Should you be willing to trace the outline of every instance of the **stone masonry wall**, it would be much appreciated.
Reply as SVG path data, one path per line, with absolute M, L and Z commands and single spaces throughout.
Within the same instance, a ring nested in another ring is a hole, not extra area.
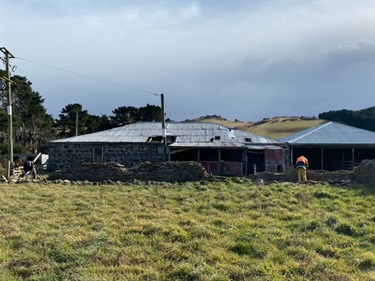
M 134 167 L 127 169 L 123 165 L 116 163 L 101 163 L 83 164 L 77 165 L 51 173 L 48 178 L 48 180 L 60 180 L 79 181 L 102 182 L 108 181 L 117 182 L 115 181 L 125 182 L 137 180 L 146 181 L 171 182 L 177 182 L 196 181 L 209 178 L 209 175 L 200 163 L 192 161 L 177 162 L 164 162 L 154 163 L 146 162 Z
M 307 170 L 307 178 L 310 182 L 314 181 L 323 182 L 351 182 L 353 179 L 353 171 L 345 170 L 328 171 L 324 170 Z M 247 177 L 253 180 L 262 179 L 266 181 L 292 182 L 297 182 L 297 170 L 293 168 L 288 168 L 282 173 L 259 173 L 255 175 L 250 175 Z
M 103 163 L 119 163 L 128 168 L 138 165 L 144 162 L 158 162 L 163 161 L 163 155 L 158 153 L 158 148 L 161 144 L 151 143 L 72 143 L 49 143 L 49 152 L 48 169 L 51 171 L 67 168 L 78 164 L 87 163 L 93 163 L 93 151 L 94 147 L 103 147 Z
M 175 182 L 194 181 L 206 179 L 213 179 L 206 171 L 200 163 L 192 161 L 174 161 L 172 162 L 164 162 L 154 163 L 146 162 L 131 168 L 126 168 L 122 165 L 117 163 L 97 163 L 76 165 L 71 167 L 53 172 L 48 176 L 48 180 L 55 181 L 66 180 L 76 182 L 82 181 L 97 182 L 105 182 L 109 181 L 114 182 L 127 182 L 136 180 L 147 181 L 170 182 Z M 326 183 L 344 185 L 355 183 L 375 184 L 375 160 L 363 162 L 359 168 L 354 171 L 344 170 L 331 171 L 319 170 L 308 170 L 308 183 L 312 184 L 319 183 Z M 295 169 L 290 169 L 283 173 L 260 173 L 246 177 L 256 183 L 261 181 L 265 183 L 274 182 L 297 182 L 297 174 Z
M 290 146 L 286 144 L 283 144 L 279 146 L 284 149 L 284 167 L 287 167 L 291 165 L 289 164 L 293 162 L 292 161 L 290 157 Z

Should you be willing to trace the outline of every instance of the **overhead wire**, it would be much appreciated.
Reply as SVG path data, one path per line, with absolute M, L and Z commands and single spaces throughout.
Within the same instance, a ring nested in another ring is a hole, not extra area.
M 15 59 L 17 59 L 21 60 L 35 64 L 53 69 L 64 72 L 82 77 L 89 79 L 94 80 L 105 83 L 120 87 L 129 89 L 137 91 L 156 96 L 161 96 L 161 94 L 156 93 L 136 88 L 117 83 L 98 78 L 96 77 L 83 74 L 68 70 L 52 66 L 34 61 L 27 59 L 19 57 L 15 57 Z

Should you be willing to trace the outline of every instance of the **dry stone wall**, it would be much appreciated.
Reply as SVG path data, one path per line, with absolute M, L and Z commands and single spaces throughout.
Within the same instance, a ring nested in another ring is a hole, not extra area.
M 351 183 L 353 180 L 353 172 L 346 170 L 329 171 L 323 170 L 308 170 L 307 177 L 309 182 L 316 182 L 339 183 Z M 290 169 L 282 173 L 259 173 L 256 175 L 251 175 L 248 177 L 254 180 L 262 179 L 266 181 L 292 182 L 297 182 L 297 171 L 294 169 Z
M 97 182 L 112 181 L 120 181 L 124 182 L 133 180 L 167 182 L 175 182 L 198 181 L 209 177 L 209 175 L 200 163 L 192 161 L 188 161 L 184 162 L 160 162 L 156 163 L 146 162 L 132 168 L 127 169 L 123 165 L 116 163 L 95 163 L 76 165 L 72 167 L 56 171 L 49 175 L 48 180 L 58 180 L 81 181 Z
M 145 162 L 131 168 L 127 168 L 123 165 L 118 163 L 91 163 L 75 165 L 71 167 L 62 169 L 48 174 L 47 178 L 35 180 L 31 182 L 58 183 L 69 184 L 74 182 L 93 183 L 98 184 L 102 183 L 127 182 L 145 181 L 166 182 L 179 182 L 223 179 L 227 180 L 229 177 L 211 177 L 200 163 L 193 161 L 185 161 L 183 162 L 155 162 L 157 163 Z M 364 160 L 354 171 L 342 170 L 335 171 L 313 170 L 308 170 L 308 184 L 323 183 L 346 185 L 351 184 L 375 184 L 375 159 L 373 160 Z M 295 169 L 291 168 L 282 173 L 260 173 L 248 176 L 247 179 L 252 181 L 256 184 L 266 184 L 274 182 L 286 182 L 297 183 L 297 173 Z M 30 179 L 16 178 L 11 182 L 30 182 Z M 238 178 L 242 182 L 243 178 Z
M 334 171 L 318 170 L 307 170 L 307 177 L 309 182 L 324 182 L 338 184 L 347 184 L 351 183 L 368 184 L 375 184 L 375 159 L 371 160 L 363 160 L 353 171 L 349 170 L 338 170 Z M 249 178 L 255 181 L 261 179 L 264 181 L 294 182 L 297 182 L 297 171 L 293 168 L 289 168 L 284 171 L 284 173 L 259 173 L 256 175 L 250 175 Z
M 54 172 L 48 176 L 48 180 L 57 180 L 80 181 L 97 182 L 114 181 L 127 182 L 137 180 L 144 181 L 173 182 L 197 181 L 211 177 L 200 163 L 193 161 L 187 161 L 179 162 L 175 162 L 160 162 L 156 163 L 146 162 L 142 163 L 136 167 L 128 168 L 121 164 L 115 163 L 90 163 L 77 165 Z M 375 160 L 362 163 L 355 171 L 341 170 L 334 171 L 316 170 L 308 170 L 308 181 L 311 183 L 318 182 L 322 182 L 334 184 L 349 184 L 353 182 L 360 183 L 375 183 Z M 290 169 L 282 173 L 259 173 L 256 175 L 251 175 L 247 178 L 256 182 L 260 180 L 264 182 L 271 182 L 275 181 L 282 182 L 297 182 L 297 173 L 295 169 Z

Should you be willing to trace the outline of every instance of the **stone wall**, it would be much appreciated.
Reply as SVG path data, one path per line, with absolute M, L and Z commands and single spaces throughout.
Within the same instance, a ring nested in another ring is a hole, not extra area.
M 375 184 L 375 159 L 371 160 L 364 160 L 353 170 L 338 170 L 334 171 L 318 170 L 308 170 L 307 175 L 308 181 L 324 182 L 335 183 L 350 183 L 350 182 L 362 184 Z M 249 175 L 248 178 L 255 180 L 261 179 L 267 181 L 293 182 L 297 182 L 297 170 L 291 167 L 286 167 L 284 173 L 259 173 L 255 175 Z
M 129 168 L 144 162 L 159 162 L 163 161 L 163 155 L 158 153 L 158 148 L 162 145 L 158 143 L 52 143 L 49 144 L 49 153 L 48 168 L 50 171 L 59 170 L 79 164 L 86 163 L 101 162 L 99 161 L 94 161 L 94 148 L 98 148 L 102 147 L 103 151 L 103 163 L 119 163 Z
M 192 161 L 171 162 L 162 162 L 154 163 L 146 162 L 131 168 L 127 168 L 123 165 L 116 163 L 101 163 L 81 164 L 53 172 L 49 173 L 47 177 L 41 180 L 46 183 L 50 183 L 54 182 L 67 184 L 72 182 L 101 183 L 113 184 L 115 182 L 153 181 L 158 182 L 173 182 L 196 181 L 204 179 L 210 180 L 215 179 L 227 179 L 227 177 L 211 177 L 200 163 Z M 346 185 L 354 183 L 375 184 L 375 160 L 364 160 L 354 171 L 344 170 L 331 171 L 321 170 L 308 170 L 308 184 L 317 184 L 317 183 Z M 257 183 L 287 182 L 297 183 L 297 173 L 295 169 L 289 168 L 283 173 L 259 173 L 255 175 L 250 175 L 246 178 Z M 20 182 L 31 181 L 26 179 L 19 179 L 15 178 L 13 182 Z M 31 180 L 34 182 L 38 182 L 42 179 L 38 180 Z
M 279 145 L 279 146 L 284 149 L 284 167 L 290 167 L 290 166 L 293 161 L 291 160 L 290 153 L 290 146 L 287 144 L 283 144 Z
M 340 183 L 348 183 L 354 181 L 353 171 L 347 170 L 325 171 L 327 170 L 307 170 L 307 178 L 309 182 L 317 182 Z M 284 173 L 259 173 L 255 175 L 250 175 L 247 177 L 253 180 L 261 179 L 265 181 L 291 182 L 297 182 L 297 170 L 292 167 L 286 167 Z
M 77 165 L 54 172 L 49 175 L 48 180 L 58 180 L 81 181 L 97 182 L 114 181 L 126 182 L 136 180 L 147 181 L 170 182 L 177 182 L 196 181 L 210 177 L 201 164 L 193 161 L 175 162 L 164 162 L 154 163 L 146 162 L 134 167 L 127 169 L 123 165 L 116 163 L 101 163 L 83 164 Z
M 120 164 L 116 163 L 96 163 L 75 165 L 49 174 L 48 180 L 64 180 L 80 182 L 84 181 L 93 182 L 104 182 L 108 181 L 115 182 L 127 182 L 136 180 L 145 181 L 170 182 L 176 182 L 195 181 L 212 178 L 199 162 L 191 161 L 174 161 L 170 162 L 162 162 L 154 163 L 146 162 L 131 168 L 127 168 Z M 340 184 L 340 185 L 353 183 L 375 183 L 375 160 L 363 162 L 356 171 L 342 170 L 333 171 L 319 170 L 308 170 L 308 183 L 323 183 Z M 249 179 L 255 182 L 259 180 L 266 182 L 297 182 L 297 173 L 295 169 L 291 168 L 284 173 L 260 173 L 248 176 Z

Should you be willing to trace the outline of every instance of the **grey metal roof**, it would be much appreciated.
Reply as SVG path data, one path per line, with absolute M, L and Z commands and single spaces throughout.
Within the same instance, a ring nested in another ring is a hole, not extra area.
M 166 123 L 166 136 L 176 136 L 176 141 L 169 146 L 176 147 L 191 146 L 198 147 L 221 147 L 225 146 L 230 147 L 242 147 L 248 144 L 276 144 L 278 141 L 266 138 L 243 131 L 229 128 L 218 124 L 198 122 L 194 123 L 185 123 Z M 82 143 L 93 142 L 106 143 L 123 142 L 127 143 L 132 142 L 147 142 L 149 137 L 162 136 L 162 124 L 159 122 L 146 122 L 142 123 L 137 123 L 115 128 L 108 130 L 85 135 L 56 140 L 51 143 Z
M 330 122 L 302 131 L 289 137 L 278 140 L 281 142 L 286 142 L 290 144 L 334 144 L 343 145 L 368 144 L 375 145 L 375 132 L 370 131 L 334 122 Z

